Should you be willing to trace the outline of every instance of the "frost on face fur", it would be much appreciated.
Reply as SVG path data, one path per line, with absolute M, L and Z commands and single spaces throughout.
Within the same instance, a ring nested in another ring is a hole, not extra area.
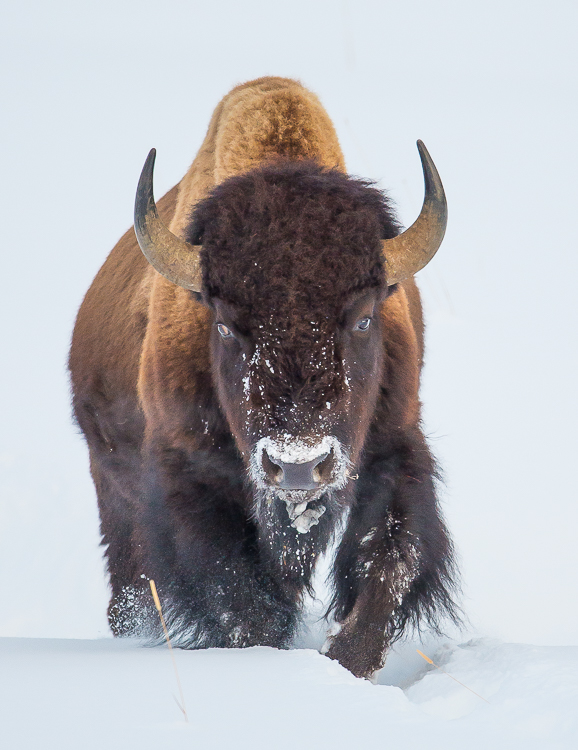
M 252 453 L 250 463 L 250 472 L 251 478 L 258 489 L 257 515 L 260 516 L 264 505 L 268 506 L 279 499 L 285 503 L 291 526 L 300 534 L 306 534 L 319 520 L 326 510 L 326 506 L 316 502 L 325 494 L 343 488 L 347 482 L 349 462 L 338 440 L 333 436 L 325 436 L 314 443 L 286 434 L 276 439 L 268 437 L 261 438 L 257 443 Z M 312 461 L 319 457 L 333 453 L 334 459 L 334 467 L 330 481 L 318 490 L 284 490 L 271 487 L 263 469 L 262 458 L 264 450 L 271 459 L 288 464 L 300 464 Z

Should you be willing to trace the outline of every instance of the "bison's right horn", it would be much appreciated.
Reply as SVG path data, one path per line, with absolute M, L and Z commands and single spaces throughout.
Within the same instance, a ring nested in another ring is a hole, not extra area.
M 135 233 L 140 247 L 146 258 L 156 270 L 173 283 L 184 288 L 197 292 L 201 292 L 202 276 L 200 258 L 201 246 L 194 246 L 180 239 L 170 231 L 159 218 L 153 194 L 153 175 L 156 150 L 151 149 L 142 171 L 136 192 L 134 221 Z

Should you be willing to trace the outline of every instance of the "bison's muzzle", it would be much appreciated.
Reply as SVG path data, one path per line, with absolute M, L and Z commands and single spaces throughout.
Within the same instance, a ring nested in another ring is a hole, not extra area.
M 334 462 L 329 452 L 303 463 L 288 463 L 276 458 L 271 458 L 265 449 L 262 454 L 262 460 L 263 470 L 273 484 L 283 490 L 316 490 L 322 485 L 323 475 L 331 475 L 331 468 Z
M 266 504 L 280 501 L 285 503 L 291 524 L 299 533 L 305 533 L 316 524 L 327 508 L 319 502 L 322 498 L 329 498 L 334 490 L 342 489 L 347 482 L 349 462 L 339 441 L 333 436 L 326 436 L 313 442 L 285 435 L 280 439 L 263 438 L 258 441 L 253 451 L 251 461 L 251 478 L 267 500 Z
M 286 436 L 281 441 L 266 437 L 259 440 L 254 450 L 251 463 L 252 477 L 258 487 L 275 490 L 294 491 L 322 491 L 344 487 L 346 480 L 347 461 L 339 442 L 335 437 L 327 436 L 312 445 L 298 438 L 290 439 Z

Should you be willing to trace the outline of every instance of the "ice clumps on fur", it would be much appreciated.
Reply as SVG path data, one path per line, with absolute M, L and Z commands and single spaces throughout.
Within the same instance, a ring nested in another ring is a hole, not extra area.
M 314 509 L 308 509 L 303 511 L 294 518 L 291 526 L 296 529 L 300 533 L 307 533 L 311 527 L 319 523 L 319 518 L 325 513 L 326 507 L 321 505 Z

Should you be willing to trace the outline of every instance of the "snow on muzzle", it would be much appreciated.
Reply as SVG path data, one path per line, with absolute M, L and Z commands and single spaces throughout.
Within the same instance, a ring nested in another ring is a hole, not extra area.
M 258 441 L 252 454 L 251 463 L 252 478 L 259 487 L 289 492 L 296 491 L 316 491 L 341 488 L 346 484 L 348 461 L 338 439 L 332 436 L 326 436 L 314 442 L 296 438 L 290 435 L 286 435 L 281 438 L 274 439 L 268 437 L 262 438 Z

